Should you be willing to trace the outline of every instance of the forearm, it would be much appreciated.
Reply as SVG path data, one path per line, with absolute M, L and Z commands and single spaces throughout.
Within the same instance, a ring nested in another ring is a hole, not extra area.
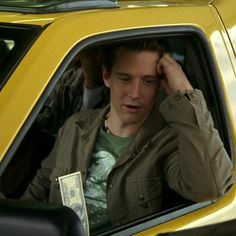
M 61 130 L 60 130 L 53 148 L 51 152 L 47 158 L 43 160 L 42 164 L 41 162 L 41 167 L 37 172 L 35 176 L 28 186 L 21 198 L 26 199 L 38 201 L 46 201 L 46 203 L 49 199 L 49 195 L 50 191 L 51 181 L 50 176 L 51 178 L 52 171 L 55 166 L 56 159 L 59 143 L 60 142 Z
M 233 182 L 233 173 L 232 164 L 225 150 L 217 130 L 213 126 L 213 122 L 210 114 L 207 110 L 205 102 L 200 91 L 194 91 L 189 95 L 189 99 L 180 93 L 174 94 L 172 98 L 169 97 L 161 106 L 161 111 L 165 118 L 178 133 L 178 151 L 171 156 L 167 158 L 165 166 L 165 174 L 170 186 L 185 197 L 191 200 L 198 201 L 214 199 L 224 194 Z
M 21 197 L 21 199 L 37 201 L 43 201 L 47 202 L 48 201 L 48 197 L 50 185 L 49 178 L 47 177 L 49 174 L 49 170 L 41 169 L 40 169 L 37 174 L 34 178 L 30 183 L 28 187 L 24 193 Z

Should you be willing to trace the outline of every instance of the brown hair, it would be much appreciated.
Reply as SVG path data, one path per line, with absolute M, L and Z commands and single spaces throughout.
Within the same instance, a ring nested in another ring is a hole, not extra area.
M 162 40 L 152 39 L 143 39 L 139 40 L 122 42 L 120 42 L 115 44 L 104 46 L 102 52 L 102 64 L 105 68 L 108 73 L 110 73 L 114 64 L 115 64 L 116 60 L 116 56 L 118 49 L 123 48 L 127 49 L 131 51 L 141 52 L 142 51 L 149 51 L 156 52 L 160 54 L 160 58 L 165 52 L 171 53 L 171 49 L 169 45 L 166 41 Z

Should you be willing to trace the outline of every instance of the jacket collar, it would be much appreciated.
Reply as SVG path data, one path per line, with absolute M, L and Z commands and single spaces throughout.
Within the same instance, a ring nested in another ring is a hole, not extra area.
M 123 165 L 127 160 L 135 158 L 138 154 L 144 151 L 153 147 L 152 144 L 154 140 L 155 137 L 164 126 L 166 122 L 159 111 L 159 104 L 155 104 L 150 114 L 146 120 L 136 136 L 135 136 L 134 140 L 126 149 L 123 157 L 119 159 L 119 160 L 116 165 L 117 167 Z
M 162 129 L 166 122 L 164 120 L 159 110 L 159 104 L 155 102 L 153 109 L 136 136 L 135 137 L 133 142 L 127 147 L 126 151 L 128 159 L 134 157 L 142 150 L 146 148 L 151 148 L 154 136 Z M 111 105 L 107 105 L 104 109 L 93 110 L 80 113 L 76 122 L 77 126 L 80 130 L 82 140 L 86 141 L 89 139 L 94 144 L 95 144 L 98 133 L 107 113 L 108 113 Z
M 107 105 L 106 107 L 102 109 L 92 110 L 88 110 L 85 112 L 80 112 L 80 114 L 75 122 L 77 126 L 83 134 L 87 134 L 91 132 L 95 128 L 100 127 L 104 120 L 107 113 L 108 113 L 110 105 Z

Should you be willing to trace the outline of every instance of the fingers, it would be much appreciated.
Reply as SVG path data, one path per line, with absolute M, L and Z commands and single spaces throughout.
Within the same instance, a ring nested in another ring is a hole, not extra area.
M 161 79 L 161 84 L 162 86 L 165 90 L 167 94 L 170 94 L 176 92 L 177 90 L 182 91 L 193 89 L 187 78 L 180 65 L 168 54 L 164 54 L 160 59 L 157 64 L 157 72 L 159 76 Z
M 173 70 L 180 70 L 181 68 L 181 66 L 168 54 L 164 54 L 163 57 L 162 56 L 158 62 L 157 66 L 157 70 L 160 74 L 163 73 L 171 72 Z

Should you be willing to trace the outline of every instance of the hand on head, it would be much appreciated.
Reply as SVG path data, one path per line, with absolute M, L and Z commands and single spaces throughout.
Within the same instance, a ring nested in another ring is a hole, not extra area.
M 192 90 L 193 88 L 186 76 L 181 67 L 169 54 L 165 53 L 160 59 L 157 64 L 157 72 L 161 80 L 161 85 L 164 89 L 165 91 L 168 95 L 172 94 L 178 90 L 181 92 L 183 92 L 187 90 Z

